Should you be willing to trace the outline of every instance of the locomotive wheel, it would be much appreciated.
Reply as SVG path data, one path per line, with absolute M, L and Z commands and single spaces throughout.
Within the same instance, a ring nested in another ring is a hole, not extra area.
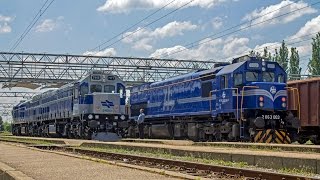
M 291 144 L 291 140 L 288 133 L 286 131 L 280 130 L 267 129 L 265 130 L 256 131 L 255 136 L 254 134 L 253 142 L 258 143 L 269 143 L 286 144 Z
M 85 127 L 84 129 L 83 138 L 89 140 L 90 140 L 93 132 L 92 131 L 89 127 Z

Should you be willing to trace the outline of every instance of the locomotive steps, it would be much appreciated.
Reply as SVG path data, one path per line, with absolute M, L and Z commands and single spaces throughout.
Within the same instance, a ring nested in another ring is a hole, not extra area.
M 287 172 L 294 172 L 320 174 L 320 150 L 316 146 L 294 145 L 259 144 L 243 143 L 195 143 L 191 145 L 183 141 L 144 140 L 150 143 L 118 142 L 102 142 L 82 140 L 59 139 L 24 137 L 2 137 L 0 140 L 27 142 L 27 140 L 31 140 L 44 141 L 48 143 L 54 144 L 53 141 L 63 143 L 67 142 L 70 147 L 71 143 L 76 148 L 123 152 L 128 152 L 134 154 L 152 154 L 167 157 L 182 158 L 186 160 L 207 161 L 211 163 L 218 163 L 222 165 L 233 166 L 261 168 L 276 169 Z M 217 144 L 229 145 L 231 147 L 216 147 Z M 172 145 L 172 142 L 179 142 L 179 145 Z M 199 145 L 209 144 L 211 146 L 199 146 Z M 236 145 L 241 146 L 241 148 L 237 148 Z M 301 151 L 299 152 L 292 152 L 294 151 Z

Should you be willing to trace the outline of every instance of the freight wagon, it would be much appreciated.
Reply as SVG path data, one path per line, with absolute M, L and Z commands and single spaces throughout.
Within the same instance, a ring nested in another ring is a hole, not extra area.
M 300 124 L 301 128 L 299 129 L 298 138 L 297 140 L 301 143 L 305 143 L 309 138 L 313 143 L 320 144 L 320 109 L 319 105 L 320 101 L 320 78 L 313 78 L 313 79 L 290 81 L 287 83 L 288 87 L 288 110 L 298 110 L 298 116 L 300 120 Z M 295 96 L 298 92 L 299 96 Z

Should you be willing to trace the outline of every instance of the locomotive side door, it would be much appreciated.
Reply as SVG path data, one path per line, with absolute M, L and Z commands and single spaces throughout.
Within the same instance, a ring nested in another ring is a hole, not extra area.
M 230 81 L 229 83 L 230 74 L 226 74 L 222 75 L 217 78 L 218 80 L 219 85 L 217 86 L 219 87 L 216 96 L 217 97 L 216 104 L 217 113 L 229 113 L 234 110 L 233 109 L 233 88 L 230 88 Z
M 79 115 L 79 83 L 75 83 L 73 87 L 73 91 L 72 104 L 72 108 L 73 116 L 77 115 L 78 113 Z

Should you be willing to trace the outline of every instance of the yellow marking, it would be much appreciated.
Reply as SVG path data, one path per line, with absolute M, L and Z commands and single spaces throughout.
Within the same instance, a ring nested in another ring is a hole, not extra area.
M 258 141 L 260 138 L 262 131 L 260 131 L 255 135 L 254 140 L 254 142 L 258 142 Z
M 270 143 L 272 139 L 272 136 L 271 133 L 269 137 L 266 141 L 266 143 Z
M 280 132 L 276 130 L 275 133 L 277 138 L 279 138 L 279 140 L 284 141 L 284 139 L 281 133 L 278 133 Z
M 266 136 L 266 133 L 263 133 L 263 136 L 260 138 L 259 143 L 263 143 L 264 140 Z
M 275 142 L 279 144 L 283 144 L 282 143 L 278 138 L 275 138 Z

